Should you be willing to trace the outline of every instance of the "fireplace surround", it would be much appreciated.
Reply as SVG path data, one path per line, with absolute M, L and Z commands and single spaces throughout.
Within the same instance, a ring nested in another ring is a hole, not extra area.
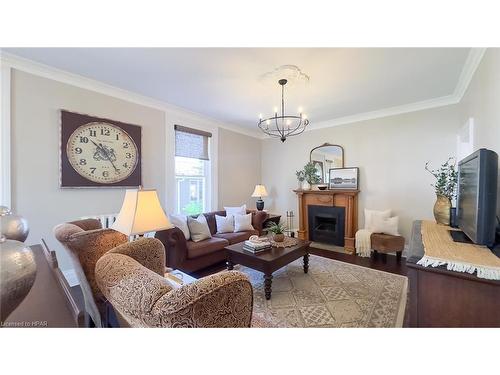
M 309 206 L 319 206 L 344 208 L 344 247 L 347 252 L 353 254 L 355 253 L 355 234 L 357 230 L 358 203 L 357 198 L 359 190 L 294 190 L 298 197 L 299 215 L 299 221 L 298 238 L 305 240 L 311 240 L 311 235 L 309 225 Z

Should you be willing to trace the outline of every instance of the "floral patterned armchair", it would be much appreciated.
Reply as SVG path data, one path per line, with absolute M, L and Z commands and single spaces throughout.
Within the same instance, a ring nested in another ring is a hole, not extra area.
M 96 282 L 103 294 L 113 306 L 120 322 L 120 326 L 139 327 L 247 327 L 251 326 L 253 301 L 252 287 L 245 274 L 235 271 L 222 272 L 198 280 L 191 284 L 179 286 L 170 282 L 164 275 L 165 265 L 165 251 L 161 242 L 153 238 L 142 238 L 135 241 L 121 245 L 109 251 L 97 261 L 95 272 Z

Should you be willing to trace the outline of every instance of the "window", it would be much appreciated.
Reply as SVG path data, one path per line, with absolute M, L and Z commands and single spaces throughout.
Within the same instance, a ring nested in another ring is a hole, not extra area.
M 176 212 L 188 215 L 193 215 L 208 211 L 210 210 L 210 196 L 209 198 L 210 174 L 209 145 L 211 133 L 201 131 L 176 125 L 175 130 L 175 169 L 176 191 Z

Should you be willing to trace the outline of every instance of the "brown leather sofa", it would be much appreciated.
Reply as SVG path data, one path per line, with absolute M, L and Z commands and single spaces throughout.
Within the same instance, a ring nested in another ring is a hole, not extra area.
M 171 229 L 156 232 L 155 237 L 163 243 L 166 253 L 167 266 L 176 269 L 189 273 L 223 261 L 226 257 L 224 247 L 229 245 L 247 240 L 252 235 L 262 235 L 264 221 L 267 219 L 267 212 L 247 210 L 247 214 L 252 212 L 252 225 L 255 231 L 249 231 L 232 233 L 216 234 L 216 224 L 215 215 L 226 216 L 226 211 L 220 211 L 204 213 L 212 236 L 212 238 L 197 242 L 186 240 L 184 234 L 180 229 L 175 227 Z

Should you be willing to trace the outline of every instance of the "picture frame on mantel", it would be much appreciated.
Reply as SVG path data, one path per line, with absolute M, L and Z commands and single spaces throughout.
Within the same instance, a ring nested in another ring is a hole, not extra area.
M 329 181 L 328 186 L 330 190 L 359 190 L 359 167 L 350 167 L 348 168 L 331 168 L 329 171 Z

